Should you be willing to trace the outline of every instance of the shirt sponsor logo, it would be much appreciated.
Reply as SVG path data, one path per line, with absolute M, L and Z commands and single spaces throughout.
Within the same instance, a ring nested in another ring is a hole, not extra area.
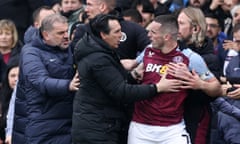
M 149 72 L 156 72 L 162 74 L 166 73 L 167 69 L 167 65 L 163 65 L 153 64 L 149 63 L 148 65 L 147 63 L 146 70 L 144 71 Z

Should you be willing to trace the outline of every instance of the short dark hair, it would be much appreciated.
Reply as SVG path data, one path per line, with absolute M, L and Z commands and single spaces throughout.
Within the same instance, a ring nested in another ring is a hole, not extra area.
M 143 22 L 143 20 L 142 16 L 138 10 L 134 9 L 128 9 L 123 12 L 123 16 L 131 17 L 134 22 L 139 23 Z
M 178 25 L 176 16 L 175 16 L 172 14 L 168 14 L 166 15 L 160 15 L 156 17 L 155 17 L 154 21 L 161 24 L 161 29 L 163 30 L 160 30 L 164 33 L 169 33 L 175 38 L 173 39 L 177 39 L 178 29 Z
M 109 34 L 110 30 L 109 24 L 109 20 L 118 20 L 118 17 L 114 16 L 115 15 L 104 14 L 100 14 L 94 17 L 94 18 L 89 21 L 91 22 L 89 22 L 92 34 L 100 38 L 101 36 L 100 37 L 100 32 L 102 32 L 106 34 Z
M 36 22 L 38 20 L 40 12 L 43 10 L 53 10 L 54 11 L 51 7 L 47 6 L 42 6 L 38 8 L 33 12 L 32 16 L 33 22 Z
M 150 13 L 154 14 L 155 12 L 153 5 L 149 0 L 135 0 L 132 2 L 132 6 L 131 7 L 135 9 L 136 9 L 138 5 L 142 5 L 142 12 L 146 13 Z
M 218 15 L 212 12 L 208 12 L 210 13 L 205 13 L 205 17 L 215 19 L 218 21 L 218 24 L 222 31 L 224 28 L 224 20 Z

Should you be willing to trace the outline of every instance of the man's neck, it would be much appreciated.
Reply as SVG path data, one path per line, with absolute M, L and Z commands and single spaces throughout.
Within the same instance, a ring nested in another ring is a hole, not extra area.
M 172 50 L 176 49 L 178 45 L 177 42 L 173 42 L 169 43 L 163 46 L 163 48 L 161 50 L 162 53 L 167 54 L 171 52 Z

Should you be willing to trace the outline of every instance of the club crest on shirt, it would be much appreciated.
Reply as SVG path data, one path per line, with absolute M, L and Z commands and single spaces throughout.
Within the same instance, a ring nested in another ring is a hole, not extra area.
M 148 57 L 152 57 L 155 53 L 151 51 L 148 52 Z
M 122 34 L 120 41 L 121 42 L 122 42 L 126 41 L 127 37 L 127 36 L 125 32 L 121 32 Z
M 183 57 L 181 56 L 177 56 L 173 57 L 172 61 L 176 63 L 184 62 L 183 61 Z

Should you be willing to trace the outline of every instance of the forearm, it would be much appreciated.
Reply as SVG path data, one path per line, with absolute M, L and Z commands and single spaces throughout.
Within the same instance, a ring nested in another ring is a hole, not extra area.
M 206 93 L 208 95 L 212 97 L 220 96 L 222 95 L 222 91 L 221 86 L 219 82 L 215 77 L 214 79 L 212 79 L 209 81 L 202 81 L 200 88 L 200 89 Z

